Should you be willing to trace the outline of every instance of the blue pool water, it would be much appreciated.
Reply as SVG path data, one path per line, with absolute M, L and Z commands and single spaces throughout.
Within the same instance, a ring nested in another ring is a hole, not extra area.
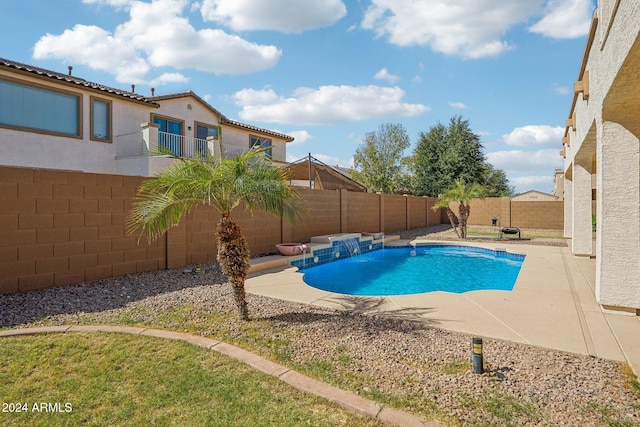
M 477 290 L 512 290 L 525 256 L 479 248 L 458 246 L 430 245 L 419 246 L 415 250 L 411 247 L 378 250 L 333 262 L 303 269 L 305 283 L 315 288 L 338 293 L 363 296 L 380 296 L 413 294 L 436 291 L 459 293 Z

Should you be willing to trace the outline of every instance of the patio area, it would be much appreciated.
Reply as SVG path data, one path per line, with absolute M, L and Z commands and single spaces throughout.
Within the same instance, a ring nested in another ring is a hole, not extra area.
M 526 258 L 513 291 L 478 291 L 461 294 L 442 292 L 386 297 L 355 297 L 318 290 L 305 284 L 301 273 L 293 266 L 280 266 L 251 274 L 246 283 L 247 292 L 255 294 L 324 307 L 426 322 L 434 327 L 484 337 L 511 341 L 551 349 L 627 362 L 636 374 L 640 374 L 640 320 L 638 316 L 605 312 L 595 300 L 595 260 L 588 258 L 573 257 L 568 247 L 519 244 L 511 245 L 501 243 L 476 243 L 472 245 L 490 248 L 505 248 L 510 252 L 526 254 Z M 260 258 L 253 261 L 274 266 L 285 257 L 276 256 Z M 399 240 L 391 244 L 407 245 L 409 240 Z

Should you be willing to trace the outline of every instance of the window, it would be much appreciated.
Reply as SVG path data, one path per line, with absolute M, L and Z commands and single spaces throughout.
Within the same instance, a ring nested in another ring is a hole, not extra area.
M 159 126 L 159 132 L 158 139 L 159 148 L 169 149 L 168 150 L 177 156 L 182 156 L 182 142 L 183 138 L 182 136 L 183 122 L 159 116 L 153 116 L 153 122 Z
M 217 126 L 197 125 L 196 126 L 196 138 L 205 140 L 209 137 L 219 138 L 219 133 L 218 128 Z
M 209 152 L 208 147 L 207 138 L 212 137 L 218 139 L 219 137 L 219 130 L 217 126 L 212 126 L 204 124 L 200 124 L 196 123 L 196 152 L 202 156 L 206 156 Z
M 271 140 L 257 137 L 251 135 L 250 140 L 250 148 L 256 147 L 267 148 L 266 152 L 265 150 L 265 155 L 269 158 L 271 158 L 272 154 L 272 147 Z
M 81 138 L 81 123 L 79 114 L 81 110 L 81 99 L 79 95 L 26 85 L 12 81 L 0 80 L 0 125 L 17 129 L 76 137 Z
M 91 139 L 106 142 L 111 142 L 111 102 L 93 98 L 91 98 Z

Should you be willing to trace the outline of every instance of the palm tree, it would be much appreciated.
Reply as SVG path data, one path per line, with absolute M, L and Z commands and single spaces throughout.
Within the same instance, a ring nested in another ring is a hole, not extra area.
M 214 156 L 185 158 L 141 185 L 128 222 L 130 232 L 140 230 L 151 241 L 159 237 L 171 227 L 178 225 L 182 217 L 198 205 L 212 205 L 221 215 L 216 229 L 218 250 L 217 259 L 233 290 L 240 318 L 249 321 L 244 284 L 250 265 L 250 254 L 248 245 L 240 227 L 231 215 L 232 210 L 244 202 L 245 208 L 251 211 L 256 208 L 285 218 L 292 222 L 304 211 L 299 194 L 287 184 L 286 172 L 265 158 L 263 150 L 253 149 L 232 159 L 224 159 Z
M 478 184 L 466 184 L 463 180 L 459 179 L 440 196 L 439 201 L 433 207 L 434 211 L 444 207 L 448 217 L 458 237 L 463 239 L 467 239 L 467 223 L 470 213 L 470 201 L 474 199 L 480 199 L 485 197 L 486 189 Z M 458 216 L 450 209 L 450 204 L 454 202 L 459 203 L 458 210 Z

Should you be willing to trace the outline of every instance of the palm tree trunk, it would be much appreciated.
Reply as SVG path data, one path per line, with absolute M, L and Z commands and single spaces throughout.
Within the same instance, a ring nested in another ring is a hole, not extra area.
M 465 239 L 467 238 L 467 223 L 470 212 L 470 206 L 466 205 L 462 202 L 459 206 L 460 227 L 461 231 L 462 238 Z
M 446 210 L 447 215 L 452 226 L 458 237 L 459 238 L 461 238 L 461 236 L 457 226 L 458 219 L 453 212 L 448 206 Z
M 249 320 L 248 310 L 244 285 L 250 266 L 250 254 L 246 240 L 238 224 L 228 212 L 222 214 L 221 218 L 217 226 L 217 241 L 218 251 L 217 258 L 223 272 L 227 277 L 233 289 L 234 297 L 238 310 L 239 316 L 241 320 Z

